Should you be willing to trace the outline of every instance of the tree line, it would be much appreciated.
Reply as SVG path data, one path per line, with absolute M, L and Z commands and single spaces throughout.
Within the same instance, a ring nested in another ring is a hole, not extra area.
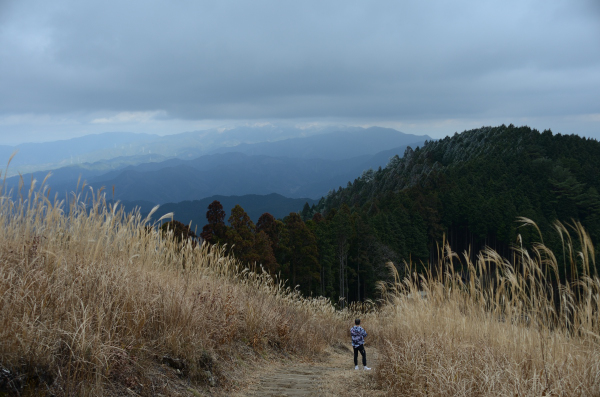
M 502 125 L 467 131 L 438 141 L 427 142 L 422 148 L 407 149 L 403 157 L 394 156 L 386 167 L 367 171 L 343 188 L 332 191 L 313 207 L 306 204 L 302 210 L 279 220 L 265 212 L 255 225 L 240 206 L 234 207 L 228 219 L 219 202 L 209 204 L 206 223 L 200 236 L 212 244 L 227 244 L 231 252 L 244 262 L 262 264 L 271 274 L 278 275 L 306 295 L 322 295 L 343 305 L 347 302 L 377 298 L 377 281 L 390 277 L 385 263 L 391 260 L 402 274 L 405 270 L 404 263 L 412 263 L 418 271 L 430 271 L 429 264 L 435 262 L 439 246 L 443 240 L 448 241 L 454 251 L 474 257 L 482 247 L 491 247 L 507 258 L 511 252 L 510 247 L 518 243 L 529 245 L 541 238 L 533 228 L 520 228 L 516 220 L 518 216 L 528 217 L 538 224 L 546 244 L 555 252 L 559 263 L 564 263 L 561 240 L 554 226 L 556 219 L 565 223 L 581 222 L 595 242 L 600 238 L 600 146 L 596 140 L 520 127 Z M 560 272 L 568 277 L 566 268 Z
M 302 212 L 290 214 L 282 219 L 275 219 L 270 213 L 264 213 L 255 224 L 240 205 L 235 205 L 228 218 L 220 202 L 216 200 L 209 205 L 206 215 L 207 223 L 198 237 L 210 244 L 217 244 L 226 246 L 227 251 L 244 263 L 261 265 L 267 272 L 284 280 L 292 287 L 296 287 L 305 295 L 318 295 L 327 297 L 333 302 L 343 306 L 350 301 L 362 300 L 375 296 L 375 282 L 383 277 L 384 266 L 376 266 L 376 258 L 381 257 L 377 250 L 384 250 L 383 246 L 368 236 L 364 229 L 366 223 L 354 214 L 347 205 L 338 210 L 329 211 L 326 217 L 314 212 L 314 207 L 309 207 L 307 203 Z M 186 225 L 176 220 L 162 224 L 162 231 L 173 230 L 175 238 L 197 238 L 196 234 Z
M 501 126 L 483 127 L 427 143 L 421 148 L 407 149 L 402 158 L 395 156 L 384 169 L 366 171 L 345 188 L 332 191 L 315 206 L 314 212 L 326 213 L 348 206 L 355 216 L 365 218 L 369 226 L 366 233 L 389 249 L 389 259 L 400 265 L 405 261 L 410 261 L 422 270 L 428 270 L 429 263 L 435 263 L 439 245 L 445 239 L 458 254 L 466 253 L 472 260 L 483 247 L 493 248 L 508 259 L 511 255 L 511 246 L 519 244 L 529 246 L 541 240 L 552 250 L 561 264 L 570 266 L 563 256 L 563 244 L 555 225 L 556 220 L 570 226 L 579 221 L 584 226 L 593 241 L 600 241 L 600 143 L 594 139 L 571 135 L 554 134 L 549 130 L 540 132 L 530 127 Z M 523 228 L 517 221 L 517 217 L 526 217 L 537 223 L 542 235 L 534 228 Z M 561 269 L 561 275 L 568 277 L 568 269 Z

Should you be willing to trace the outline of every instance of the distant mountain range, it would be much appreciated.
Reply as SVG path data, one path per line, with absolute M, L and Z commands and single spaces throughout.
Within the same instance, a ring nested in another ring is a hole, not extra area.
M 118 157 L 117 153 L 126 152 L 125 148 L 137 147 L 151 141 L 162 138 L 157 135 L 120 132 L 110 132 L 112 133 L 95 134 L 77 138 L 40 143 L 27 143 L 15 146 L 0 145 L 0 164 L 4 167 L 13 153 L 18 152 L 11 162 L 11 171 L 24 173 L 30 170 L 47 170 L 74 164 L 78 164 L 88 161 L 96 161 Z M 144 153 L 129 153 L 126 155 L 138 155 Z
M 193 159 L 203 155 L 235 151 L 248 154 L 262 154 L 271 156 L 334 159 L 354 157 L 367 154 L 373 154 L 386 149 L 423 141 L 430 137 L 404 134 L 395 130 L 376 127 L 365 129 L 358 127 L 333 126 L 304 128 L 288 127 L 281 127 L 268 124 L 263 126 L 239 127 L 228 129 L 213 129 L 181 133 L 165 136 L 116 132 L 92 135 L 66 140 L 41 143 L 28 143 L 15 146 L 0 145 L 0 166 L 4 167 L 12 153 L 18 151 L 8 171 L 9 176 L 34 172 L 52 170 L 67 166 L 78 165 L 87 169 L 96 166 L 116 168 L 112 165 L 113 160 L 119 159 L 118 164 L 125 165 L 136 165 L 148 162 L 158 162 L 170 158 Z
M 337 131 L 347 127 L 318 127 L 303 129 L 269 125 L 249 127 L 244 126 L 227 129 L 223 128 L 187 132 L 165 136 L 119 132 L 88 135 L 72 139 L 39 143 L 26 143 L 14 146 L 0 145 L 0 165 L 4 167 L 13 153 L 18 150 L 18 154 L 12 161 L 8 176 L 38 171 L 55 169 L 72 165 L 81 165 L 103 161 L 106 162 L 116 158 L 129 158 L 129 165 L 143 164 L 143 157 L 147 155 L 156 155 L 150 161 L 160 161 L 160 159 L 173 158 L 189 159 L 201 156 L 221 147 L 232 147 L 244 143 L 271 142 L 283 139 Z
M 390 158 L 395 154 L 402 154 L 406 146 L 374 154 L 339 160 L 309 159 L 256 155 L 252 156 L 236 152 L 202 156 L 193 160 L 172 159 L 160 162 L 146 163 L 135 166 L 128 166 L 107 172 L 96 168 L 66 167 L 53 171 L 48 183 L 54 193 L 58 192 L 62 196 L 68 192 L 75 190 L 79 175 L 95 190 L 104 187 L 109 190 L 115 187 L 115 199 L 128 201 L 143 200 L 159 204 L 197 199 L 214 195 L 237 195 L 277 193 L 286 197 L 318 199 L 329 191 L 345 185 L 368 169 L 386 165 Z M 40 182 L 45 178 L 48 172 L 38 172 L 23 176 L 27 186 L 32 177 Z M 7 178 L 7 188 L 17 189 L 19 177 Z
M 403 147 L 409 145 L 422 146 L 425 140 L 432 140 L 427 136 L 421 136 L 400 133 L 394 129 L 377 127 L 372 127 L 365 129 L 357 127 L 352 127 L 342 131 L 337 131 L 306 137 L 286 139 L 274 142 L 263 142 L 249 144 L 245 143 L 232 147 L 223 147 L 216 149 L 212 153 L 222 153 L 237 152 L 249 155 L 271 155 L 275 153 L 280 157 L 312 159 L 340 160 L 369 155 L 373 155 L 392 148 Z
M 402 155 L 407 147 L 422 146 L 431 137 L 406 134 L 387 128 L 334 127 L 305 129 L 279 127 L 268 125 L 263 127 L 240 127 L 228 130 L 211 130 L 178 134 L 163 137 L 146 134 L 110 133 L 83 137 L 65 141 L 20 145 L 18 154 L 10 164 L 20 171 L 27 169 L 40 169 L 22 176 L 27 187 L 32 179 L 42 181 L 51 169 L 52 174 L 48 181 L 52 195 L 57 194 L 61 197 L 75 189 L 79 178 L 95 190 L 104 187 L 115 200 L 149 203 L 150 209 L 153 205 L 198 200 L 215 196 L 279 195 L 283 198 L 298 199 L 301 207 L 308 199 L 317 200 L 328 192 L 345 186 L 370 168 L 376 169 L 386 165 L 393 155 Z M 260 215 L 259 199 L 248 200 L 246 211 Z M 5 191 L 18 188 L 20 175 L 6 179 Z M 13 147 L 0 147 L 0 156 L 8 158 Z M 186 219 L 191 217 L 191 204 L 183 206 Z M 281 205 L 272 196 L 267 202 L 276 207 Z M 52 164 L 69 164 L 53 169 Z M 77 163 L 82 159 L 94 159 L 94 161 Z

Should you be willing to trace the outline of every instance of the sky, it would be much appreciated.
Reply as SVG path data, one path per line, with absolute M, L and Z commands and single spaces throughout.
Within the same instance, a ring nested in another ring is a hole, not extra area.
M 222 126 L 259 123 L 377 125 L 437 138 L 484 125 L 516 124 L 563 133 L 600 138 L 600 0 L 538 1 L 521 0 L 485 1 L 314 0 L 292 1 L 167 0 L 42 1 L 0 0 L 0 145 L 52 140 L 111 131 L 145 132 L 163 135 Z

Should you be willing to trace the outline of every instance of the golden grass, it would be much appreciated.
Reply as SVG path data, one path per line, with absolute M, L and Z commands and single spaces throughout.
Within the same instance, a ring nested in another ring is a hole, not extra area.
M 309 356 L 318 353 L 340 333 L 341 322 L 331 305 L 323 299 L 304 299 L 264 274 L 244 267 L 233 258 L 225 256 L 220 248 L 176 242 L 146 227 L 139 214 L 126 214 L 116 206 L 107 206 L 100 191 L 89 199 L 74 194 L 67 203 L 56 200 L 52 202 L 33 184 L 28 194 L 13 201 L 4 195 L 0 199 L 0 370 L 0 394 L 104 395 L 134 393 L 142 395 L 172 394 L 180 376 L 197 386 L 211 383 L 226 386 L 232 382 L 227 371 L 242 360 L 270 351 Z
M 572 226 L 576 236 L 573 240 L 564 225 L 556 224 L 567 253 L 565 267 L 570 281 L 548 287 L 550 281 L 559 279 L 557 258 L 541 243 L 528 250 L 518 247 L 511 262 L 486 249 L 472 264 L 467 254 L 462 262 L 446 245 L 434 272 L 423 276 L 414 275 L 381 285 L 382 304 L 375 308 L 369 302 L 338 313 L 325 299 L 305 299 L 262 272 L 245 267 L 218 247 L 200 246 L 166 237 L 147 226 L 138 213 L 127 214 L 117 206 L 107 206 L 100 191 L 88 198 L 73 194 L 67 202 L 47 199 L 47 191 L 33 185 L 26 194 L 0 197 L 0 394 L 109 395 L 196 395 L 203 385 L 216 384 L 225 389 L 235 383 L 235 370 L 246 362 L 282 351 L 310 359 L 348 334 L 348 319 L 360 310 L 371 341 L 378 345 L 379 357 L 375 371 L 364 379 L 377 381 L 378 394 L 415 396 L 561 395 L 600 396 L 600 326 L 598 317 L 600 282 L 595 272 L 593 244 L 579 223 Z M 367 395 L 373 384 L 351 388 Z
M 594 252 L 589 238 L 579 223 L 573 224 L 581 248 L 577 253 L 564 225 L 556 224 L 565 237 L 573 279 L 566 283 L 554 282 L 558 297 L 549 286 L 551 274 L 558 280 L 558 267 L 554 255 L 541 243 L 534 246 L 531 252 L 521 247 L 516 248 L 513 265 L 490 249 L 479 254 L 476 263 L 471 263 L 467 254 L 462 264 L 466 271 L 460 274 L 454 270 L 459 259 L 446 245 L 434 275 L 416 276 L 381 285 L 387 304 L 373 319 L 379 340 L 381 360 L 376 373 L 380 386 L 391 395 L 424 396 L 540 396 L 600 396 L 600 343 L 599 315 L 600 281 L 594 271 Z

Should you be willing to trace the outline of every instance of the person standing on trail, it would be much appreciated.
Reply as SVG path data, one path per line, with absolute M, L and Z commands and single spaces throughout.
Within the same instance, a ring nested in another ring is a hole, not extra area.
M 352 340 L 352 344 L 354 351 L 354 358 L 355 370 L 359 370 L 358 361 L 358 352 L 360 352 L 362 356 L 363 370 L 371 370 L 371 368 L 367 367 L 366 353 L 364 347 L 364 339 L 367 335 L 367 333 L 360 325 L 361 319 L 355 319 L 355 325 L 350 330 Z

